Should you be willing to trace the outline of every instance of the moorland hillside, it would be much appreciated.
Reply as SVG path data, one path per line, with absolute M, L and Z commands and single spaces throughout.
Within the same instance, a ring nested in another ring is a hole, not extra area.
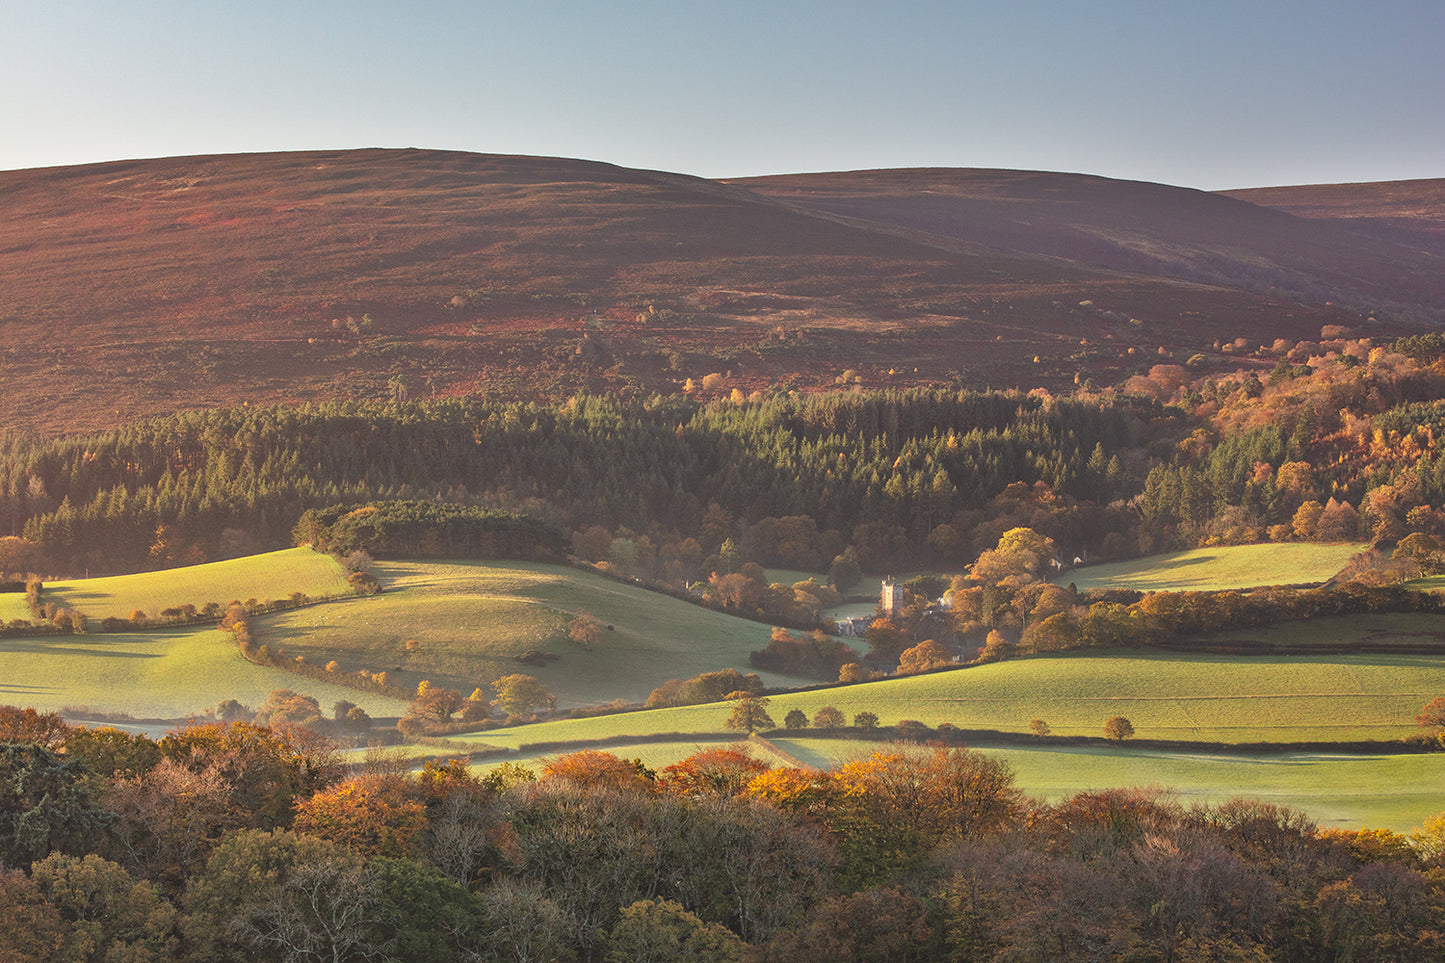
M 1445 256 L 1445 178 L 1402 181 L 1270 187 L 1221 192 L 1231 197 L 1289 213 L 1299 218 L 1329 222 L 1358 234 L 1386 239 L 1438 256 Z
M 809 174 L 734 181 L 764 196 L 869 222 L 965 240 L 1005 253 L 1049 256 L 1078 267 L 1131 272 L 1275 294 L 1315 303 L 1332 302 L 1367 313 L 1373 310 L 1438 322 L 1445 314 L 1445 181 L 1400 182 L 1394 185 L 1335 185 L 1331 189 L 1285 188 L 1216 194 L 1164 185 L 1077 174 L 1003 170 L 921 169 Z
M 1323 325 L 1340 323 L 1379 337 L 1406 330 L 1392 319 L 1323 303 L 1336 287 L 1376 294 L 1419 266 L 1388 253 L 1356 259 L 1373 273 L 1357 278 L 1338 261 L 1355 250 L 1327 251 L 1309 285 L 1282 284 L 1274 294 L 1218 270 L 1179 280 L 1150 259 L 1062 261 L 1044 224 L 1007 242 L 980 228 L 950 232 L 933 223 L 877 223 L 839 216 L 817 195 L 804 204 L 733 184 L 583 161 L 414 150 L 359 150 L 174 158 L 0 173 L 0 325 L 4 331 L 0 386 L 9 399 L 0 427 L 64 431 L 111 426 L 145 415 L 223 404 L 436 395 L 564 398 L 580 390 L 671 393 L 713 374 L 728 377 L 724 391 L 856 383 L 876 387 L 918 383 L 966 387 L 1071 385 L 1076 377 L 1114 383 L 1174 353 L 1180 361 L 1242 339 L 1248 345 L 1317 336 Z M 1210 230 L 1221 236 L 1254 236 L 1260 223 L 1305 222 L 1238 201 L 1145 184 L 1077 203 L 1119 209 L 1116 218 L 1167 221 L 1171 251 L 1190 247 L 1197 212 L 1157 213 L 1183 197 L 1211 202 Z M 940 207 L 950 219 L 955 202 L 913 182 L 901 204 Z M 1098 182 L 1094 179 L 1065 183 L 1082 198 Z

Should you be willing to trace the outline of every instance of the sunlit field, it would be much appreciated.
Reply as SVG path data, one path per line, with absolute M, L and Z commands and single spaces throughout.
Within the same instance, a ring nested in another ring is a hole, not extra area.
M 78 610 L 94 620 L 110 616 L 125 618 L 138 609 L 154 617 L 161 609 L 191 604 L 199 608 L 212 601 L 223 606 L 233 600 L 283 599 L 299 591 L 315 599 L 350 594 L 343 567 L 333 558 L 306 547 L 280 551 L 182 568 L 112 577 L 46 583 L 43 599 Z
M 1341 570 L 1351 558 L 1368 547 L 1362 543 L 1270 543 L 1266 544 L 1210 547 L 1116 563 L 1083 566 L 1065 572 L 1053 581 L 1062 584 L 1074 584 L 1080 591 L 1096 588 L 1124 588 L 1142 591 L 1210 591 L 1270 585 L 1304 585 L 1324 582 Z

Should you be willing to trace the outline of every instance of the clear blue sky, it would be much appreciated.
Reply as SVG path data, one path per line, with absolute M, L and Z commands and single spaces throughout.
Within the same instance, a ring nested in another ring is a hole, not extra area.
M 1445 3 L 1440 0 L 1193 0 L 1043 0 L 824 2 L 536 0 L 392 3 L 322 0 L 0 0 L 0 170 L 195 153 L 387 146 L 566 156 L 711 176 L 909 166 L 998 167 L 1086 172 L 1210 189 L 1300 183 L 1445 177 Z

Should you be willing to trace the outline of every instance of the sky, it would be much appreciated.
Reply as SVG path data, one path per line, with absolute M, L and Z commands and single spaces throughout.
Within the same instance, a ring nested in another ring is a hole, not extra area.
M 1445 177 L 1445 3 L 1440 0 L 1194 0 L 917 0 L 820 2 L 539 0 L 384 3 L 367 0 L 0 0 L 0 170 L 147 157 L 277 150 L 408 147 L 570 157 L 713 177 L 893 167 L 986 167 L 1081 172 L 1205 189 Z

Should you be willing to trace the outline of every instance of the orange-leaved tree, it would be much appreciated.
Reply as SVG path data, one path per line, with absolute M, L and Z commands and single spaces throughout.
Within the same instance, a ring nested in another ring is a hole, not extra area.
M 404 778 L 383 776 L 360 776 L 324 790 L 298 803 L 294 827 L 297 831 L 341 844 L 359 854 L 392 857 L 415 855 L 422 834 L 427 828 L 426 805 L 417 797 L 421 788 Z
M 658 785 L 665 791 L 675 794 L 689 796 L 708 795 L 733 796 L 743 792 L 757 775 L 768 770 L 767 764 L 733 748 L 713 748 L 700 751 L 681 761 L 663 768 L 659 774 Z
M 605 788 L 620 792 L 653 792 L 655 775 L 637 760 L 625 760 L 611 753 L 595 750 L 584 750 L 554 758 L 544 765 L 540 782 L 564 781 L 585 789 Z

